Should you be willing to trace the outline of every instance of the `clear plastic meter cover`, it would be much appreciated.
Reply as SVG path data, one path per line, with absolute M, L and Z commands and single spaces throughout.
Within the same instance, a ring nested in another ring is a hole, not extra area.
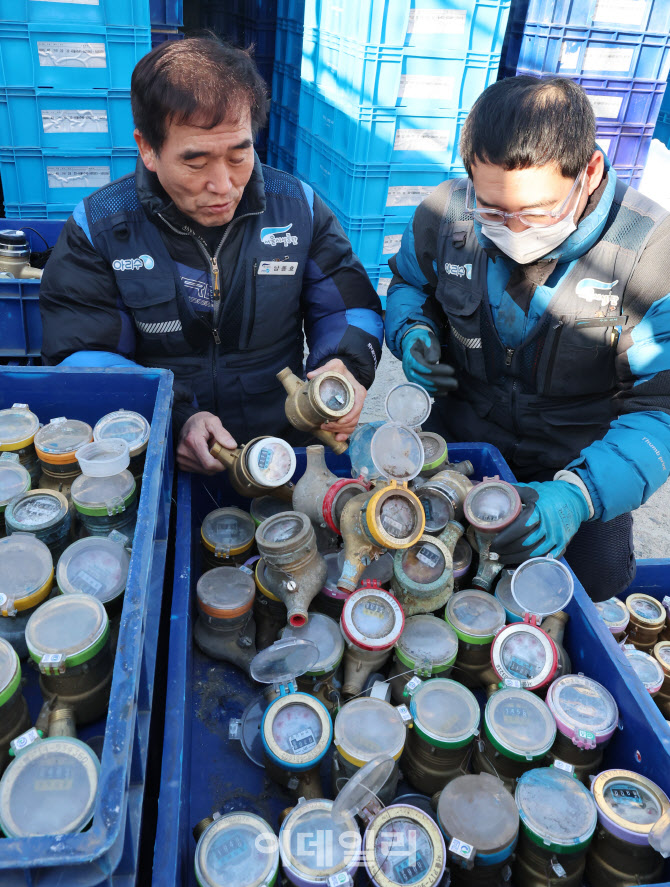
M 485 713 L 485 727 L 487 735 L 492 744 L 503 754 L 521 760 L 538 759 L 544 757 L 554 743 L 556 732 L 556 725 L 553 715 L 546 703 L 533 693 L 527 690 L 514 688 L 504 688 L 493 694 L 487 703 Z
M 120 507 L 120 502 L 127 506 L 136 491 L 136 483 L 131 471 L 123 469 L 120 473 L 105 477 L 81 475 L 72 482 L 71 493 L 72 499 L 77 509 L 85 512 L 108 514 L 108 508 Z
M 334 819 L 341 821 L 350 816 L 355 816 L 367 807 L 370 802 L 374 802 L 378 793 L 384 786 L 394 770 L 395 764 L 394 759 L 387 755 L 380 755 L 375 757 L 354 773 L 339 792 L 333 804 L 332 813 Z
M 27 408 L 13 407 L 8 409 L 0 410 L 0 450 L 14 449 L 13 445 L 22 444 L 26 447 L 31 442 L 39 428 L 39 418 Z
M 405 622 L 403 612 L 397 600 L 390 593 L 377 589 L 362 589 L 349 596 L 345 604 L 341 618 L 341 626 L 346 638 L 364 649 L 385 649 L 394 645 L 401 633 Z
M 268 518 L 285 511 L 291 510 L 291 505 L 287 502 L 271 496 L 257 497 L 251 500 L 250 513 L 253 519 L 261 523 Z
M 617 704 L 610 692 L 598 682 L 582 675 L 564 675 L 553 682 L 549 688 L 546 700 L 555 718 L 559 730 L 565 735 L 589 747 L 604 742 L 612 736 L 617 726 L 619 714 Z
M 423 539 L 409 549 L 403 550 L 400 556 L 403 571 L 408 578 L 417 584 L 428 585 L 440 580 L 447 567 L 446 561 L 442 550 L 433 542 Z
M 492 648 L 493 667 L 503 680 L 511 679 L 520 681 L 522 686 L 537 687 L 541 686 L 553 676 L 557 665 L 557 653 L 550 640 L 541 630 L 524 623 L 516 623 L 508 626 L 497 635 Z
M 431 398 L 427 391 L 420 385 L 409 382 L 403 382 L 390 389 L 385 399 L 385 411 L 390 421 L 412 428 L 416 428 L 422 425 L 429 417 L 431 410 Z
M 3 638 L 0 638 L 0 707 L 6 704 L 20 686 L 21 684 L 21 671 L 19 659 L 17 654 L 9 642 Z
M 591 794 L 582 783 L 572 776 L 554 767 L 532 769 L 518 779 L 515 797 L 522 822 L 533 840 L 548 850 L 555 848 L 577 852 L 586 847 L 595 830 L 597 819 L 596 804 Z
M 77 420 L 66 419 L 61 422 L 53 421 L 43 427 L 36 433 L 34 442 L 36 447 L 46 455 L 63 455 L 71 453 L 92 440 L 92 429 L 87 423 Z
M 20 463 L 4 458 L 0 457 L 0 510 L 4 508 L 10 500 L 23 493 L 29 490 L 31 485 L 31 478 L 29 473 Z
M 376 432 L 384 423 L 379 421 L 359 424 L 350 437 L 349 442 L 348 454 L 350 458 L 352 469 L 351 473 L 354 478 L 362 476 L 365 481 L 369 481 L 382 478 L 383 476 L 372 461 L 370 449 L 372 440 Z
M 131 457 L 137 455 L 145 449 L 150 435 L 150 424 L 141 414 L 131 411 L 119 410 L 108 414 L 100 419 L 96 424 L 93 430 L 93 436 L 96 441 L 112 438 L 123 439 L 128 443 Z
M 367 828 L 365 838 L 365 865 L 374 883 L 387 885 L 403 885 L 421 882 L 435 884 L 440 881 L 446 862 L 446 850 L 440 830 L 431 818 L 421 810 L 408 806 L 392 805 L 379 814 Z M 397 848 L 393 853 L 388 852 L 391 847 Z
M 428 483 L 423 485 L 416 491 L 425 515 L 425 522 L 426 531 L 430 533 L 440 533 L 455 516 L 454 506 L 452 502 L 444 491 L 434 487 Z
M 379 755 L 386 755 L 397 760 L 402 752 L 406 737 L 406 727 L 397 709 L 389 703 L 372 697 L 359 697 L 346 702 L 336 716 L 334 724 L 334 743 L 338 750 L 346 760 L 361 766 Z
M 464 502 L 464 513 L 469 523 L 482 532 L 498 532 L 508 525 L 517 517 L 521 510 L 521 503 L 519 495 L 513 486 L 503 481 L 495 480 L 485 480 L 470 490 Z
M 95 803 L 100 766 L 97 758 L 88 745 L 74 738 L 55 737 L 34 742 L 11 763 L 0 781 L 0 827 L 10 837 L 48 836 L 80 832 L 91 819 Z
M 253 605 L 255 594 L 255 584 L 253 576 L 235 567 L 229 566 L 222 566 L 207 571 L 198 580 L 196 590 L 198 604 L 203 611 L 214 617 L 232 618 L 249 610 Z
M 467 743 L 474 737 L 480 723 L 480 707 L 473 693 L 461 684 L 453 680 L 442 678 L 434 678 L 424 682 L 412 696 L 410 704 L 410 710 L 415 722 L 413 729 L 418 731 L 430 741 L 434 740 L 436 744 L 461 745 Z
M 511 580 L 511 594 L 521 610 L 525 613 L 543 617 L 564 610 L 572 598 L 574 590 L 574 581 L 571 571 L 561 562 L 549 557 L 535 557 L 526 561 L 515 570 Z
M 345 410 L 349 405 L 350 397 L 348 388 L 341 380 L 333 376 L 328 376 L 319 383 L 318 393 L 321 400 L 328 409 L 334 412 L 339 412 Z
M 269 684 L 279 684 L 288 683 L 312 668 L 319 659 L 319 651 L 316 645 L 310 640 L 292 637 L 279 640 L 257 654 L 253 659 L 250 666 L 250 672 L 253 679 L 260 683 Z
M 66 665 L 76 665 L 91 658 L 100 648 L 108 634 L 108 617 L 102 604 L 95 598 L 88 595 L 64 595 L 48 600 L 36 609 L 30 617 L 26 627 L 26 641 L 30 655 L 38 663 L 45 654 L 61 654 L 66 657 Z
M 518 836 L 519 816 L 515 800 L 499 779 L 488 773 L 462 775 L 450 782 L 441 793 L 438 804 L 438 816 L 441 827 L 448 839 L 457 838 L 475 847 L 478 856 L 493 856 L 513 849 Z
M 226 813 L 210 824 L 200 837 L 195 854 L 195 875 L 200 887 L 253 887 L 260 887 L 271 882 L 276 875 L 279 862 L 279 849 L 273 830 L 260 816 L 246 812 Z
M 16 533 L 0 539 L 0 574 L 2 578 L 2 593 L 0 593 L 0 600 L 5 596 L 15 601 L 18 609 L 21 609 L 20 601 L 31 596 L 44 587 L 51 579 L 53 568 L 53 560 L 49 547 L 32 535 L 23 533 Z
M 248 513 L 234 507 L 224 507 L 211 512 L 206 516 L 202 524 L 202 537 L 207 547 L 215 551 L 220 550 L 236 551 L 248 547 L 253 541 L 256 529 L 253 520 Z
M 58 562 L 56 577 L 59 588 L 65 594 L 82 593 L 94 596 L 104 604 L 114 599 L 125 590 L 130 560 L 128 553 L 122 544 L 103 537 L 88 537 L 77 541 L 68 547 L 61 556 Z
M 489 593 L 472 589 L 468 589 L 456 593 L 448 600 L 445 613 L 445 617 L 454 629 L 458 637 L 467 643 L 482 644 L 491 642 L 496 634 L 505 624 L 505 612 L 501 603 Z
M 86 444 L 77 450 L 75 454 L 83 473 L 91 477 L 106 478 L 118 474 L 128 468 L 130 461 L 130 455 L 128 443 L 120 438 L 110 438 L 100 441 L 94 441 Z
M 276 437 L 265 437 L 258 441 L 250 447 L 246 457 L 248 470 L 256 483 L 268 487 L 278 487 L 288 482 L 294 474 L 296 466 L 296 460 L 293 448 L 285 441 Z
M 450 665 L 455 660 L 458 649 L 458 639 L 456 633 L 444 620 L 429 614 L 421 614 L 406 618 L 405 627 L 396 644 L 396 652 L 398 659 L 410 668 L 419 668 L 431 671 Z
M 370 444 L 370 455 L 377 470 L 382 477 L 401 482 L 408 482 L 418 475 L 423 467 L 424 455 L 422 444 L 416 432 L 405 426 L 397 423 L 384 423 L 374 434 Z
M 353 816 L 347 813 L 336 817 L 332 815 L 333 802 L 328 800 L 300 801 L 291 811 L 282 824 L 279 836 L 280 854 L 283 867 L 301 879 L 299 883 L 305 885 L 326 883 L 329 876 L 344 871 L 354 871 L 357 866 L 361 847 L 361 841 L 359 829 Z M 324 846 L 329 851 L 324 854 Z
M 338 623 L 328 616 L 320 613 L 311 613 L 307 623 L 299 627 L 287 626 L 283 632 L 282 638 L 302 638 L 313 642 L 319 650 L 319 660 L 308 670 L 308 674 L 313 675 L 327 674 L 334 670 L 341 661 L 344 651 L 344 640 Z
M 68 513 L 68 504 L 66 499 L 48 490 L 31 490 L 10 502 L 5 510 L 7 525 L 28 533 L 40 531 L 54 526 L 64 519 Z
M 654 693 L 658 691 L 662 685 L 664 678 L 664 674 L 660 664 L 650 655 L 642 651 L 633 648 L 624 650 L 626 657 L 645 687 L 650 693 Z
M 603 620 L 613 633 L 618 633 L 624 631 L 629 622 L 630 615 L 624 603 L 616 597 L 613 597 L 604 601 L 594 603 L 601 619 Z

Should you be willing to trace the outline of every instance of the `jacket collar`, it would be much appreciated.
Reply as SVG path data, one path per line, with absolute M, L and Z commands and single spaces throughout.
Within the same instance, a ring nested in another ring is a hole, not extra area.
M 138 155 L 135 175 L 138 198 L 149 219 L 155 222 L 159 214 L 174 226 L 180 229 L 188 227 L 191 220 L 177 208 L 168 194 L 161 185 L 156 174 L 148 170 Z M 265 189 L 261 161 L 255 152 L 254 167 L 249 181 L 234 214 L 234 219 L 245 215 L 262 213 L 266 207 Z

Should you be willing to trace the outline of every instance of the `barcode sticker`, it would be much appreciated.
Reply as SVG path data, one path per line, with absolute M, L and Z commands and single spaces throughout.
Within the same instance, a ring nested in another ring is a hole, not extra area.
M 384 237 L 383 246 L 383 255 L 390 255 L 398 252 L 400 248 L 402 239 L 402 235 L 388 235 Z
M 290 736 L 289 739 L 293 752 L 297 754 L 302 754 L 316 745 L 316 741 L 313 733 L 310 729 L 306 729 Z
M 597 0 L 592 18 L 592 22 L 604 22 L 631 25 L 637 27 L 642 27 L 648 6 L 648 0 Z
M 433 191 L 435 186 L 419 186 L 409 185 L 407 186 L 392 186 L 388 188 L 386 206 L 393 207 L 416 207 Z
M 412 75 L 401 75 L 398 98 L 432 100 L 439 101 L 452 99 L 455 87 L 455 78 L 450 76 Z
M 465 33 L 466 15 L 466 9 L 417 9 L 410 11 L 408 26 L 408 33 L 419 34 L 454 34 L 459 35 Z
M 450 143 L 451 135 L 449 131 L 441 130 L 416 130 L 407 128 L 397 129 L 394 144 L 394 151 L 409 151 L 413 152 L 428 151 L 444 151 L 448 149 Z
M 68 67 L 91 68 L 107 68 L 105 43 L 67 42 L 37 41 L 39 63 L 41 67 Z
M 595 95 L 587 94 L 596 117 L 611 119 L 617 119 L 620 113 L 623 97 Z
M 65 109 L 63 110 L 42 110 L 41 113 L 43 130 L 44 134 L 61 133 L 108 133 L 108 119 L 106 110 L 85 110 Z
M 47 166 L 48 187 L 52 189 L 63 188 L 99 188 L 111 182 L 110 166 L 84 166 L 80 167 L 70 166 Z

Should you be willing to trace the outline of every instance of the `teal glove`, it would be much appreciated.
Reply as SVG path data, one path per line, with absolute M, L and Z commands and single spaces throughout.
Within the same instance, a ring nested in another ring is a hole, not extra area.
M 431 331 L 425 328 L 411 328 L 402 340 L 402 363 L 404 372 L 408 381 L 421 385 L 428 392 L 435 395 L 441 395 L 456 389 L 458 385 L 453 368 L 446 364 L 440 363 L 441 349 L 437 336 Z
M 516 486 L 524 506 L 515 521 L 496 536 L 490 550 L 497 553 L 502 564 L 519 564 L 531 557 L 542 556 L 560 557 L 583 521 L 589 518 L 589 506 L 583 494 L 577 486 L 562 480 L 556 480 L 539 483 L 521 484 Z

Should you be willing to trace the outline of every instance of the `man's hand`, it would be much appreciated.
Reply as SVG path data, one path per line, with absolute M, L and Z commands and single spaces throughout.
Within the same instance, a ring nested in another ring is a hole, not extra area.
M 214 443 L 218 443 L 227 449 L 236 449 L 237 443 L 223 426 L 219 418 L 211 413 L 203 411 L 195 414 L 186 421 L 180 433 L 176 453 L 178 467 L 185 471 L 209 475 L 214 475 L 224 470 L 224 466 L 221 462 L 210 455 L 209 450 Z
M 441 349 L 437 336 L 429 329 L 422 327 L 413 327 L 405 335 L 402 340 L 402 362 L 403 370 L 408 381 L 421 385 L 424 389 L 434 396 L 443 396 L 457 388 L 458 384 L 453 367 L 447 364 L 440 363 Z
M 323 423 L 320 429 L 335 433 L 337 441 L 346 441 L 357 426 L 367 393 L 366 389 L 360 384 L 340 359 L 331 359 L 327 363 L 307 374 L 307 378 L 310 379 L 326 371 L 335 371 L 344 376 L 351 384 L 354 390 L 354 405 L 352 409 L 347 415 L 336 421 Z

